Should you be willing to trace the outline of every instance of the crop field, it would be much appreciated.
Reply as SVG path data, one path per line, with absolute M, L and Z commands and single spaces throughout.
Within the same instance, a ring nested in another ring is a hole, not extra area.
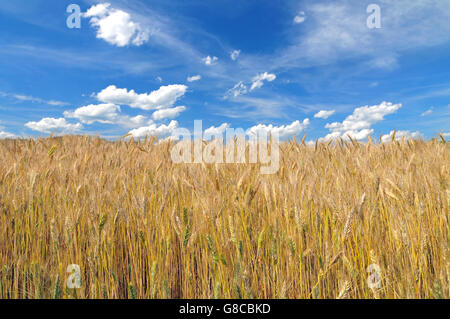
M 0 298 L 227 298 L 449 298 L 450 262 L 448 254 L 450 197 L 450 146 L 441 136 L 430 141 L 405 140 L 382 143 L 369 139 L 369 143 L 339 141 L 309 145 L 295 139 L 280 145 L 280 170 L 274 175 L 260 175 L 259 164 L 173 164 L 170 155 L 171 142 L 155 143 L 152 138 L 144 141 L 124 140 L 113 142 L 88 136 L 66 136 L 35 139 L 0 140 Z M 79 266 L 79 288 L 68 285 L 72 274 L 67 268 L 71 265 Z

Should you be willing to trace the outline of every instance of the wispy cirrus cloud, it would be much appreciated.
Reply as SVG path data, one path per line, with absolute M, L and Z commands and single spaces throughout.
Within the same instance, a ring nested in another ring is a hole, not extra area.
M 0 92 L 0 96 L 12 98 L 18 101 L 23 102 L 30 102 L 34 103 L 47 104 L 53 106 L 64 106 L 69 104 L 70 103 L 54 100 L 46 100 L 41 98 L 28 95 L 18 94 L 14 93 L 10 93 Z
M 433 112 L 433 107 L 431 107 L 431 108 L 427 110 L 421 114 L 422 117 L 431 115 Z
M 353 0 L 345 0 L 336 2 L 308 0 L 301 5 L 307 8 L 309 26 L 300 33 L 291 31 L 291 46 L 279 50 L 273 61 L 274 68 L 298 66 L 307 66 L 330 63 L 353 57 L 366 57 L 372 66 L 385 69 L 391 69 L 397 66 L 399 57 L 406 51 L 416 48 L 424 48 L 448 42 L 450 38 L 450 26 L 448 22 L 450 18 L 450 2 L 446 1 L 426 0 L 420 0 L 412 2 L 407 0 L 389 1 L 384 1 L 380 4 L 382 8 L 382 28 L 374 30 L 367 27 L 366 22 L 368 15 L 365 8 L 372 2 L 368 1 L 358 2 L 357 6 Z M 303 20 L 301 15 L 297 15 L 299 22 Z
M 300 108 L 302 107 L 298 100 L 281 95 L 273 94 L 267 94 L 267 95 L 255 97 L 247 95 L 241 95 L 232 99 L 234 105 L 223 108 L 213 108 L 214 114 L 233 119 L 245 119 L 248 121 L 266 119 L 271 119 L 290 118 L 286 113 L 289 107 L 296 107 Z

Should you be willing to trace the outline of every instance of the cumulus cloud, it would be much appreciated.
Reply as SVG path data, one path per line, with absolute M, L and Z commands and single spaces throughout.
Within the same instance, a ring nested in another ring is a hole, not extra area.
M 109 3 L 102 3 L 92 6 L 83 16 L 86 18 L 90 18 L 90 25 L 97 29 L 97 38 L 102 39 L 111 44 L 119 47 L 123 47 L 131 44 L 136 46 L 140 46 L 149 40 L 149 31 L 141 26 L 140 24 L 132 20 L 130 14 L 122 10 L 112 8 Z
M 202 78 L 201 75 L 197 75 L 189 77 L 187 79 L 188 82 L 194 82 L 200 80 Z
M 390 134 L 384 135 L 382 136 L 381 141 L 384 143 L 390 142 L 395 132 L 395 140 L 401 140 L 402 138 L 409 139 L 418 139 L 423 138 L 423 135 L 418 131 L 414 132 L 406 131 L 391 131 Z
M 134 117 L 126 116 L 127 115 L 123 116 L 119 116 L 116 122 L 116 124 L 129 128 L 135 128 L 140 127 L 144 125 L 149 125 L 153 123 L 153 121 L 142 115 L 138 115 Z
M 156 120 L 171 119 L 176 117 L 179 116 L 180 113 L 186 110 L 186 107 L 184 106 L 178 106 L 178 107 L 159 110 L 153 113 L 152 116 L 153 119 Z
M 160 109 L 165 108 L 172 107 L 178 99 L 186 93 L 187 87 L 188 86 L 175 84 L 175 85 L 161 86 L 159 89 L 150 93 L 139 94 L 132 90 L 128 91 L 126 88 L 120 89 L 113 85 L 109 86 L 97 94 L 96 96 L 99 101 L 119 105 L 127 105 L 133 108 L 138 108 L 144 110 Z
M 382 102 L 380 105 L 359 107 L 354 110 L 353 114 L 349 116 L 342 122 L 335 122 L 330 124 L 326 124 L 326 127 L 332 132 L 320 140 L 328 140 L 341 137 L 345 139 L 349 137 L 359 140 L 367 139 L 366 138 L 375 131 L 370 127 L 374 124 L 383 120 L 386 115 L 392 114 L 402 107 L 402 104 L 393 104 L 389 102 Z
M 16 134 L 15 136 L 14 134 L 2 131 L 0 131 L 0 139 L 11 139 L 16 138 Z
M 109 103 L 105 104 L 91 105 L 81 107 L 73 111 L 65 111 L 63 115 L 67 118 L 74 118 L 79 119 L 82 123 L 87 124 L 91 124 L 95 122 L 111 124 L 115 122 L 119 116 L 118 112 L 120 112 L 120 107 L 114 104 Z
M 256 76 L 252 79 L 252 84 L 250 90 L 251 91 L 253 91 L 255 89 L 260 88 L 264 85 L 264 81 L 272 82 L 273 81 L 276 79 L 276 75 L 265 72 Z
M 174 108 L 170 108 L 179 98 L 185 94 L 188 86 L 180 85 L 176 85 L 162 86 L 157 90 L 150 93 L 138 94 L 133 90 L 129 90 L 111 85 L 106 88 L 97 94 L 93 94 L 102 103 L 83 106 L 75 110 L 69 110 L 64 112 L 64 117 L 78 119 L 81 123 L 90 125 L 96 122 L 104 124 L 116 124 L 130 129 L 134 128 L 145 127 L 153 125 L 153 121 L 147 117 L 142 115 L 138 115 L 133 117 L 128 115 L 122 115 L 120 105 L 124 105 L 145 110 L 159 110 L 153 113 L 153 119 L 159 120 L 177 117 L 182 112 L 186 110 L 186 106 L 179 106 Z M 68 124 L 61 122 L 65 119 L 52 119 L 63 125 Z M 29 123 L 33 128 L 38 128 L 37 123 Z M 46 125 L 51 124 L 48 119 L 41 124 Z
M 305 119 L 302 123 L 298 120 L 289 125 L 277 126 L 273 126 L 272 124 L 268 125 L 259 124 L 248 129 L 246 133 L 249 135 L 258 136 L 264 136 L 264 134 L 274 133 L 278 133 L 280 139 L 284 139 L 296 136 L 306 129 L 310 123 L 310 119 Z
M 228 128 L 231 126 L 227 123 L 223 123 L 218 127 L 212 126 L 204 131 L 204 136 L 206 137 L 217 136 L 223 136 L 227 128 Z
M 25 126 L 35 131 L 46 133 L 62 134 L 67 133 L 73 133 L 79 131 L 82 127 L 81 123 L 72 124 L 68 123 L 65 118 L 57 118 L 59 119 L 51 118 L 44 118 L 38 122 L 29 122 L 25 124 Z
M 234 50 L 231 54 L 230 56 L 233 61 L 237 60 L 240 55 L 241 51 L 239 50 Z
M 84 15 L 86 17 L 94 17 L 98 16 L 102 17 L 106 16 L 109 12 L 110 11 L 109 6 L 110 8 L 110 3 L 103 3 L 92 6 Z
M 299 24 L 303 23 L 306 19 L 306 17 L 305 12 L 301 11 L 294 17 L 294 22 L 295 24 Z
M 161 125 L 153 124 L 149 126 L 143 127 L 138 128 L 130 131 L 129 134 L 130 134 L 135 138 L 143 138 L 149 136 L 156 136 L 160 139 L 172 136 L 173 132 L 178 128 L 178 122 L 176 121 L 172 121 L 167 125 Z
M 214 65 L 218 60 L 219 59 L 215 56 L 211 57 L 212 56 L 208 56 L 202 59 L 205 65 L 210 66 Z
M 320 111 L 314 115 L 314 119 L 315 118 L 327 119 L 335 113 L 335 110 L 331 110 L 327 111 L 326 110 L 322 110 Z
M 79 108 L 74 111 L 65 111 L 63 115 L 67 118 L 75 118 L 81 121 L 82 123 L 90 125 L 96 122 L 104 124 L 117 124 L 129 128 L 134 128 L 153 122 L 146 117 L 142 115 L 140 115 L 133 117 L 126 115 L 121 115 L 121 111 L 120 106 L 113 104 L 99 104 L 97 105 L 92 105 L 84 106 Z

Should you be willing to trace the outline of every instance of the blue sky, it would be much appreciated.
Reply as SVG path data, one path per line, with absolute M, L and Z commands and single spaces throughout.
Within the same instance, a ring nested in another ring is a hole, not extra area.
M 17 0 L 1 2 L 0 8 L 0 138 L 38 136 L 70 133 L 100 135 L 107 138 L 117 138 L 130 132 L 138 138 L 152 133 L 167 137 L 177 127 L 193 128 L 194 120 L 203 120 L 203 128 L 220 133 L 227 127 L 269 131 L 277 130 L 283 138 L 307 135 L 309 140 L 351 136 L 364 141 L 370 135 L 388 140 L 392 131 L 397 130 L 399 136 L 431 138 L 442 132 L 449 137 L 450 126 L 450 1 L 434 0 L 349 0 L 335 1 L 197 0 L 113 1 Z M 67 5 L 77 3 L 83 13 L 80 29 L 67 27 Z M 366 11 L 369 4 L 377 4 L 381 10 L 381 28 L 369 28 L 366 21 L 371 14 Z

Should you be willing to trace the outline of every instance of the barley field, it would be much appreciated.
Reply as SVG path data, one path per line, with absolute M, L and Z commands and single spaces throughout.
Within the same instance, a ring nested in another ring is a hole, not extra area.
M 280 169 L 276 175 L 261 175 L 257 164 L 173 164 L 170 157 L 171 143 L 154 143 L 153 139 L 142 141 L 124 140 L 113 142 L 86 136 L 66 136 L 35 139 L 0 140 L 0 298 L 339 298 L 450 298 L 449 278 L 450 145 L 439 137 L 430 141 L 404 140 L 381 144 L 374 140 L 364 144 L 353 141 L 308 145 L 295 139 L 280 145 Z M 81 272 L 81 289 L 67 288 L 68 265 L 79 265 Z

